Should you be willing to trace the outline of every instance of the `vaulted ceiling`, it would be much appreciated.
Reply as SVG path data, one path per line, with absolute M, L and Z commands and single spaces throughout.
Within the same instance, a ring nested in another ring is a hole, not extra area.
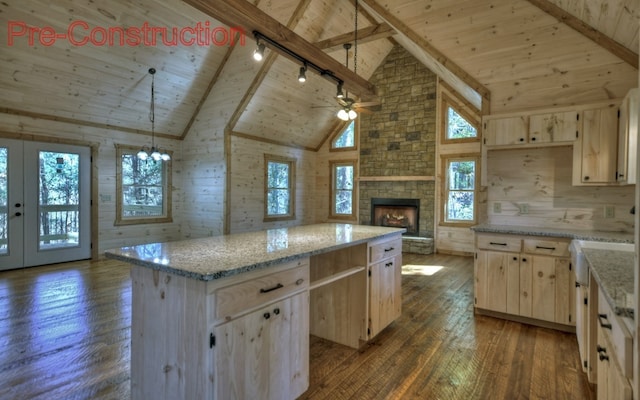
M 15 114 L 117 129 L 137 134 L 149 134 L 150 77 L 146 70 L 155 66 L 156 130 L 161 137 L 185 138 L 195 118 L 211 118 L 233 132 L 313 149 L 318 147 L 336 125 L 336 84 L 310 71 L 304 85 L 296 80 L 300 64 L 269 49 L 263 63 L 257 63 L 251 58 L 256 43 L 249 31 L 244 42 L 229 47 L 230 37 L 217 36 L 218 43 L 203 45 L 168 44 L 132 45 L 100 43 L 104 29 L 152 26 L 169 29 L 167 40 L 174 40 L 171 30 L 200 25 L 229 32 L 228 17 L 207 9 L 207 4 L 244 5 L 246 0 L 147 0 L 98 2 L 90 0 L 3 0 L 0 4 L 0 20 L 7 35 L 0 45 L 0 114 Z M 632 0 L 359 0 L 357 62 L 357 75 L 367 81 L 394 45 L 401 45 L 474 104 L 486 111 L 496 112 L 598 101 L 622 97 L 630 87 L 638 86 L 638 1 Z M 257 0 L 250 3 L 267 15 L 251 20 L 255 27 L 280 23 L 304 41 L 314 45 L 313 51 L 344 65 L 346 54 L 341 44 L 353 41 L 355 16 L 353 0 Z M 201 105 L 213 98 L 219 105 L 215 114 L 201 115 Z M 87 39 L 87 44 L 76 45 L 61 36 L 72 28 L 75 40 Z M 354 48 L 349 51 L 349 68 L 353 70 Z M 350 85 L 350 75 L 345 75 L 345 85 Z M 373 97 L 362 92 L 364 99 Z

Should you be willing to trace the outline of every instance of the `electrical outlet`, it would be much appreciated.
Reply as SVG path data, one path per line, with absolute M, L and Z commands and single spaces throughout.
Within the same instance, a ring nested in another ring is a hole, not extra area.
M 609 218 L 607 219 L 615 218 L 615 207 L 612 205 L 606 205 L 604 208 L 604 218 Z
M 501 203 L 499 202 L 494 202 L 493 205 L 493 212 L 496 213 L 501 213 Z
M 520 203 L 519 206 L 520 214 L 528 214 L 529 212 L 529 204 L 525 203 Z

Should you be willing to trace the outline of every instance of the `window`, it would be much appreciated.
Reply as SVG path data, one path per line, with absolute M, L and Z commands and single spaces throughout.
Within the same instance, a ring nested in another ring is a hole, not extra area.
M 331 146 L 331 151 L 342 150 L 355 150 L 356 146 L 355 142 L 356 140 L 356 129 L 355 120 L 351 120 L 347 125 L 332 141 Z
M 476 181 L 478 161 L 477 156 L 469 156 L 465 157 L 443 157 L 443 170 L 445 171 L 444 184 L 444 202 L 443 222 L 446 224 L 462 224 L 471 225 L 475 223 L 476 217 L 476 189 L 477 185 Z
M 264 221 L 288 219 L 295 219 L 295 205 L 294 201 L 295 195 L 295 159 L 288 158 L 271 155 L 265 155 L 265 212 Z
M 355 189 L 354 185 L 355 179 L 355 169 L 356 161 L 350 160 L 346 161 L 334 161 L 330 162 L 331 174 L 331 208 L 330 217 L 347 219 L 351 220 L 355 219 Z
M 120 225 L 150 223 L 172 222 L 171 205 L 171 161 L 166 161 L 140 160 L 136 154 L 140 149 L 128 146 L 116 145 L 117 153 L 116 189 L 117 193 L 116 206 L 117 211 L 115 224 Z
M 468 112 L 464 110 L 467 109 L 447 96 L 448 95 L 442 94 L 442 108 L 443 112 L 442 119 L 442 143 L 454 143 L 475 141 L 479 140 L 478 132 L 479 126 L 479 118 L 475 112 Z

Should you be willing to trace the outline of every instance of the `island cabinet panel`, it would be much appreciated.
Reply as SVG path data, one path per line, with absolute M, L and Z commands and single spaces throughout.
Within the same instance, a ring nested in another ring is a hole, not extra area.
M 359 348 L 363 342 L 367 340 L 366 327 L 368 305 L 367 300 L 367 281 L 366 276 L 367 254 L 367 243 L 350 247 L 311 257 L 310 266 L 311 281 L 310 304 L 310 334 L 354 348 Z
M 371 338 L 376 335 L 401 315 L 401 257 L 397 255 L 370 266 L 369 282 L 370 312 L 370 325 L 368 334 Z
M 214 381 L 216 399 L 286 399 L 299 397 L 308 388 L 309 336 L 308 328 L 309 302 L 308 292 L 302 292 L 215 327 L 215 359 L 216 371 Z

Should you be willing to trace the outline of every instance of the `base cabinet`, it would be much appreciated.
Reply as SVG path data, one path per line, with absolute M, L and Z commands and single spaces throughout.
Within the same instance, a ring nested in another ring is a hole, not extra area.
M 534 238 L 511 235 L 498 235 L 476 234 L 476 250 L 474 268 L 475 309 L 492 311 L 557 324 L 575 326 L 574 310 L 575 306 L 575 286 L 572 278 L 571 265 L 568 256 L 568 242 L 560 239 L 542 240 Z
M 616 358 L 611 353 L 612 344 L 607 339 L 603 328 L 599 325 L 597 328 L 598 336 L 598 348 L 597 379 L 597 400 L 632 400 L 632 390 L 628 380 L 624 376 L 618 363 Z
M 214 386 L 217 399 L 274 399 L 297 398 L 308 388 L 309 340 L 308 328 L 309 302 L 308 292 L 303 292 L 255 311 L 231 321 L 221 324 L 213 329 L 215 337 L 215 371 Z
M 369 280 L 369 319 L 367 337 L 372 338 L 401 315 L 401 299 L 402 241 L 401 237 L 390 240 L 377 241 L 369 244 L 368 274 Z

